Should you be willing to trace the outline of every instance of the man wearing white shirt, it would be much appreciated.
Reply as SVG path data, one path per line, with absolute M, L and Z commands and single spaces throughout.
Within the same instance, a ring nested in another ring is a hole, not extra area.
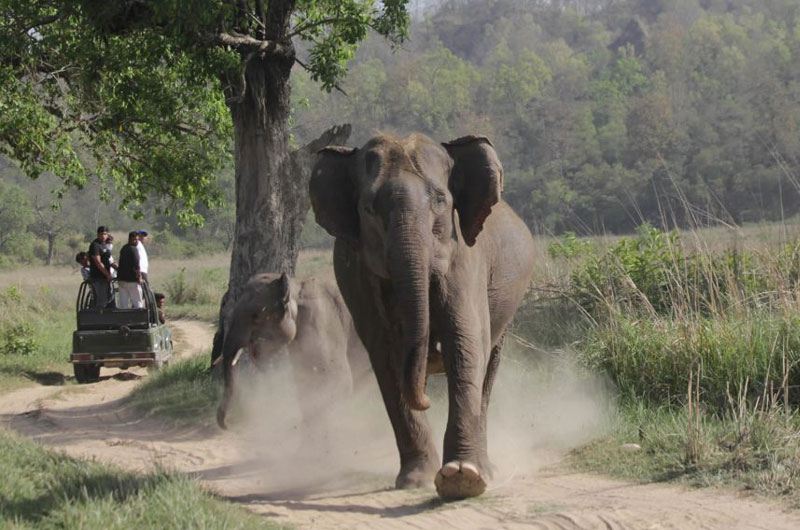
M 141 272 L 142 279 L 149 282 L 148 273 L 148 256 L 144 244 L 147 243 L 148 232 L 144 229 L 138 230 L 139 238 L 139 242 L 136 247 L 138 251 L 139 255 L 139 268 Z

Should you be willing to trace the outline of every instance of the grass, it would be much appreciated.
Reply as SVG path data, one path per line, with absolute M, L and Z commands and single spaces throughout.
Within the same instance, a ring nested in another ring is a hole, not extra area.
M 59 529 L 63 528 L 98 529 L 156 528 L 237 529 L 272 529 L 283 528 L 216 498 L 186 476 L 161 470 L 145 474 L 127 472 L 98 462 L 79 460 L 44 449 L 36 444 L 0 429 L 0 467 L 3 471 L 3 480 L 0 484 L 0 527 L 26 529 Z
M 210 376 L 208 370 L 208 360 L 210 354 L 206 353 L 176 362 L 151 375 L 133 390 L 126 398 L 127 402 L 142 412 L 149 415 L 161 415 L 172 419 L 179 423 L 196 423 L 210 419 L 215 412 L 221 395 L 221 381 Z
M 547 242 L 547 257 L 537 271 L 536 285 L 517 317 L 516 331 L 533 344 L 563 352 L 573 352 L 576 360 L 591 371 L 604 373 L 613 381 L 620 405 L 612 410 L 609 432 L 570 455 L 570 461 L 577 469 L 614 475 L 639 481 L 676 481 L 699 486 L 724 484 L 779 498 L 800 508 L 800 418 L 797 411 L 800 382 L 800 247 L 797 226 L 778 225 L 727 229 L 718 228 L 666 233 L 644 226 L 637 236 L 622 238 L 578 238 L 569 236 Z M 642 450 L 626 450 L 622 445 L 638 443 Z
M 68 362 L 72 344 L 72 332 L 75 326 L 74 310 L 66 311 L 70 292 L 61 285 L 27 285 L 23 287 L 11 284 L 0 291 L 0 387 L 6 391 L 36 382 L 43 384 L 64 384 L 71 369 Z
M 658 316 L 643 319 L 619 314 L 607 323 L 599 325 L 590 332 L 582 348 L 582 358 L 587 365 L 611 375 L 621 396 L 654 404 L 683 404 L 686 400 L 687 386 L 692 375 L 700 378 L 701 402 L 716 410 L 723 411 L 728 408 L 731 395 L 737 396 L 747 387 L 747 400 L 767 402 L 785 392 L 792 403 L 797 399 L 789 392 L 789 388 L 800 388 L 800 312 L 794 309 L 771 311 L 758 309 L 738 315 L 688 317 L 680 319 Z
M 800 427 L 797 410 L 800 394 L 800 251 L 800 226 L 758 225 L 738 229 L 716 228 L 681 232 L 671 235 L 647 228 L 634 237 L 535 238 L 539 258 L 534 275 L 534 287 L 516 317 L 514 334 L 568 363 L 576 362 L 593 372 L 603 372 L 614 382 L 621 405 L 613 411 L 608 433 L 573 454 L 570 460 L 577 468 L 644 481 L 675 480 L 697 485 L 728 484 L 783 498 L 798 507 Z M 0 353 L 0 386 L 19 385 L 54 377 L 49 371 L 68 370 L 66 359 L 73 322 L 73 297 L 79 281 L 56 268 L 25 274 L 0 272 L 0 339 L 13 342 L 15 353 Z M 218 401 L 220 384 L 207 376 L 207 355 L 176 363 L 149 378 L 127 399 L 141 411 L 187 422 L 210 421 Z M 151 275 L 155 289 L 169 292 L 168 317 L 188 316 L 214 322 L 227 281 L 227 256 L 212 256 L 201 260 L 183 261 L 154 260 Z M 316 275 L 331 279 L 331 251 L 303 251 L 298 266 L 298 276 Z M 626 452 L 619 447 L 626 442 L 640 443 L 642 451 Z M 28 324 L 28 331 L 14 326 Z
M 171 262 L 159 272 L 160 276 L 152 275 L 153 289 L 165 293 L 169 299 L 167 313 L 170 318 L 194 319 L 215 323 L 219 315 L 219 304 L 227 289 L 228 277 L 228 261 L 206 259 L 199 262 Z M 300 253 L 297 266 L 297 277 L 306 277 L 313 276 L 335 282 L 332 269 L 332 250 L 305 250 Z
M 723 485 L 751 491 L 768 497 L 781 499 L 794 508 L 800 508 L 800 421 L 796 412 L 787 412 L 779 408 L 752 409 L 744 405 L 736 412 L 732 409 L 723 415 L 681 407 L 664 407 L 648 406 L 635 402 L 625 402 L 613 413 L 608 434 L 588 444 L 570 455 L 568 462 L 579 470 L 608 474 L 640 482 L 673 481 L 699 487 Z M 640 450 L 624 449 L 623 444 L 639 444 Z

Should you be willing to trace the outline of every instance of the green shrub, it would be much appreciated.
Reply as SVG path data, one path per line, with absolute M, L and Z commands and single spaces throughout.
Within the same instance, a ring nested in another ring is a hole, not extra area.
M 686 402 L 690 377 L 697 383 L 700 400 L 716 410 L 724 409 L 732 397 L 741 395 L 749 402 L 772 402 L 783 398 L 789 389 L 800 386 L 800 312 L 751 311 L 739 316 L 709 318 L 701 316 L 679 319 L 667 317 L 637 318 L 630 315 L 617 314 L 608 322 L 594 328 L 579 349 L 584 362 L 590 367 L 607 373 L 614 381 L 621 395 L 633 399 L 641 399 L 653 404 L 681 404 Z M 789 399 L 798 400 L 790 392 Z
M 26 323 L 22 323 L 8 328 L 3 332 L 3 353 L 10 355 L 31 355 L 37 350 L 38 346 L 34 336 L 34 331 L 31 325 Z
M 569 259 L 588 255 L 592 250 L 592 244 L 588 241 L 579 239 L 574 232 L 567 232 L 559 238 L 553 241 L 548 244 L 548 254 L 553 258 L 565 258 Z
M 193 274 L 191 278 L 187 277 L 185 268 L 181 268 L 178 272 L 166 280 L 164 286 L 171 304 L 179 305 L 194 304 L 198 305 L 218 303 L 222 296 L 226 287 L 223 271 L 218 268 L 206 269 Z
M 761 258 L 753 253 L 734 248 L 725 250 L 719 256 L 706 252 L 686 252 L 677 231 L 667 233 L 646 224 L 639 227 L 636 238 L 624 238 L 601 254 L 571 241 L 556 247 L 554 255 L 585 255 L 582 264 L 574 269 L 570 277 L 570 296 L 586 310 L 596 316 L 603 316 L 614 306 L 631 310 L 640 309 L 658 314 L 713 313 L 723 308 L 743 303 L 756 304 L 763 303 L 780 291 L 780 280 L 794 264 L 788 261 L 779 263 L 776 271 L 770 271 Z

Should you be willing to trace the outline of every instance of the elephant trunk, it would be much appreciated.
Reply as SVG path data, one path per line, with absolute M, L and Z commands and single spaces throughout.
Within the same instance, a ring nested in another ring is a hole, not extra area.
M 238 352 L 243 345 L 240 325 L 237 318 L 235 323 L 228 331 L 225 335 L 222 352 L 224 391 L 222 400 L 217 411 L 217 422 L 221 429 L 227 429 L 226 420 L 227 411 L 233 394 L 233 364 Z
M 416 410 L 424 410 L 430 407 L 430 401 L 425 392 L 429 338 L 429 289 L 430 285 L 429 270 L 429 252 L 424 232 L 416 229 L 415 223 L 406 216 L 392 223 L 390 243 L 389 267 L 400 309 L 403 334 L 402 382 L 401 387 L 402 394 L 410 408 Z

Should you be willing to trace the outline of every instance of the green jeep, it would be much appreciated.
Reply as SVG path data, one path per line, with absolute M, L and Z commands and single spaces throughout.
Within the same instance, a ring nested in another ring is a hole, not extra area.
M 85 282 L 80 285 L 76 306 L 77 316 L 77 329 L 73 334 L 73 350 L 70 361 L 73 365 L 76 380 L 81 384 L 96 381 L 99 377 L 101 367 L 117 367 L 125 369 L 134 366 L 142 366 L 157 369 L 169 363 L 173 348 L 171 330 L 160 321 L 154 294 L 146 282 L 141 283 L 146 307 L 142 309 L 118 309 L 114 307 L 94 307 L 94 295 L 91 283 Z

